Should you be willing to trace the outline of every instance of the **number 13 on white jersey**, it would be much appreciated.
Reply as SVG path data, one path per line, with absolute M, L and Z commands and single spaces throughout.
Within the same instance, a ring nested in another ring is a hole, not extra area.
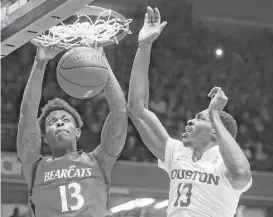
M 179 183 L 177 188 L 176 195 L 176 199 L 173 205 L 175 207 L 188 207 L 190 205 L 191 201 L 192 184 L 190 183 L 182 184 L 184 183 Z

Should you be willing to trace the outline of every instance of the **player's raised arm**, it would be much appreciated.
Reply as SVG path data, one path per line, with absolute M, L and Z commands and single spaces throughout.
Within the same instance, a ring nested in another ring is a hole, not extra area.
M 38 46 L 36 55 L 31 73 L 24 91 L 23 97 L 20 109 L 20 116 L 18 125 L 17 142 L 17 150 L 18 156 L 20 160 L 23 164 L 29 163 L 36 160 L 40 155 L 41 141 L 41 137 L 40 128 L 37 120 L 38 110 L 40 102 L 42 90 L 42 84 L 44 76 L 45 70 L 47 64 L 49 59 L 53 58 L 61 50 L 50 48 L 43 48 L 36 44 Z
M 223 91 L 218 87 L 214 87 L 208 96 L 211 97 L 211 102 L 209 106 L 209 112 L 210 118 L 214 128 L 219 146 L 220 152 L 227 170 L 225 174 L 231 185 L 234 189 L 239 190 L 244 189 L 251 179 L 251 174 L 249 162 L 238 144 L 233 137 L 228 131 L 223 124 L 221 120 L 219 115 L 225 106 L 228 100 Z
M 154 113 L 148 110 L 149 88 L 148 76 L 148 72 L 150 60 L 151 48 L 154 41 L 160 34 L 163 30 L 167 23 L 167 22 L 161 23 L 161 19 L 159 10 L 156 7 L 154 11 L 151 7 L 148 7 L 145 16 L 144 24 L 139 34 L 139 45 L 135 57 L 132 69 L 129 90 L 128 103 L 129 115 L 137 129 L 143 141 L 153 154 L 162 161 L 164 161 L 165 150 L 165 146 L 169 136 L 167 132 L 159 120 Z
M 108 115 L 103 127 L 101 134 L 101 148 L 103 152 L 112 157 L 118 157 L 124 147 L 127 133 L 128 117 L 126 105 L 126 101 L 122 90 L 108 62 L 107 62 L 109 69 L 109 79 L 107 84 L 105 87 L 104 91 L 107 102 L 109 106 L 110 113 Z

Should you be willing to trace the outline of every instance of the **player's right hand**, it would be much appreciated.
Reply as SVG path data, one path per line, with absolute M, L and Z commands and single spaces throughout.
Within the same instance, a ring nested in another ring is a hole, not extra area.
M 144 24 L 139 34 L 138 41 L 140 42 L 138 43 L 143 42 L 148 44 L 152 44 L 157 38 L 163 30 L 167 24 L 167 22 L 165 21 L 161 23 L 161 16 L 159 11 L 156 7 L 154 10 L 150 7 L 148 5 L 147 9 L 147 13 L 145 15 Z
M 42 46 L 40 43 L 33 40 L 30 42 L 35 45 L 36 47 L 37 45 L 37 51 L 36 55 L 39 60 L 47 60 L 52 59 L 59 53 L 65 49 L 60 48 L 56 46 Z
M 209 92 L 208 97 L 212 98 L 209 106 L 209 111 L 215 111 L 219 113 L 223 110 L 226 105 L 228 101 L 228 99 L 224 92 L 223 92 L 222 88 L 218 87 L 215 87 Z

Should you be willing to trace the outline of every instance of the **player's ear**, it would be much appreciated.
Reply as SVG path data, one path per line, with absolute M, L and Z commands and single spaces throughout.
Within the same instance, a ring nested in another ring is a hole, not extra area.
M 215 130 L 212 128 L 212 141 L 215 142 L 216 142 L 217 139 Z
M 80 128 L 76 128 L 76 135 L 77 141 L 78 141 L 80 137 L 82 132 Z

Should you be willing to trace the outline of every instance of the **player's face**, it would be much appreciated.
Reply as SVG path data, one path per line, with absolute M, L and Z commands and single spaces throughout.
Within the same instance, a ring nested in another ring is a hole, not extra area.
M 196 115 L 194 119 L 187 121 L 187 126 L 185 127 L 185 131 L 182 135 L 182 140 L 185 146 L 190 146 L 194 148 L 199 148 L 204 146 L 211 142 L 213 137 L 214 137 L 214 132 L 211 121 L 210 122 L 208 110 L 204 110 Z
M 75 120 L 72 115 L 67 112 L 63 110 L 55 110 L 57 111 L 52 111 L 47 117 L 45 121 L 46 135 L 46 139 L 48 143 L 52 146 L 58 146 L 58 148 L 70 148 L 71 144 L 76 144 L 77 136 L 78 132 L 79 134 L 79 130 L 77 127 Z

